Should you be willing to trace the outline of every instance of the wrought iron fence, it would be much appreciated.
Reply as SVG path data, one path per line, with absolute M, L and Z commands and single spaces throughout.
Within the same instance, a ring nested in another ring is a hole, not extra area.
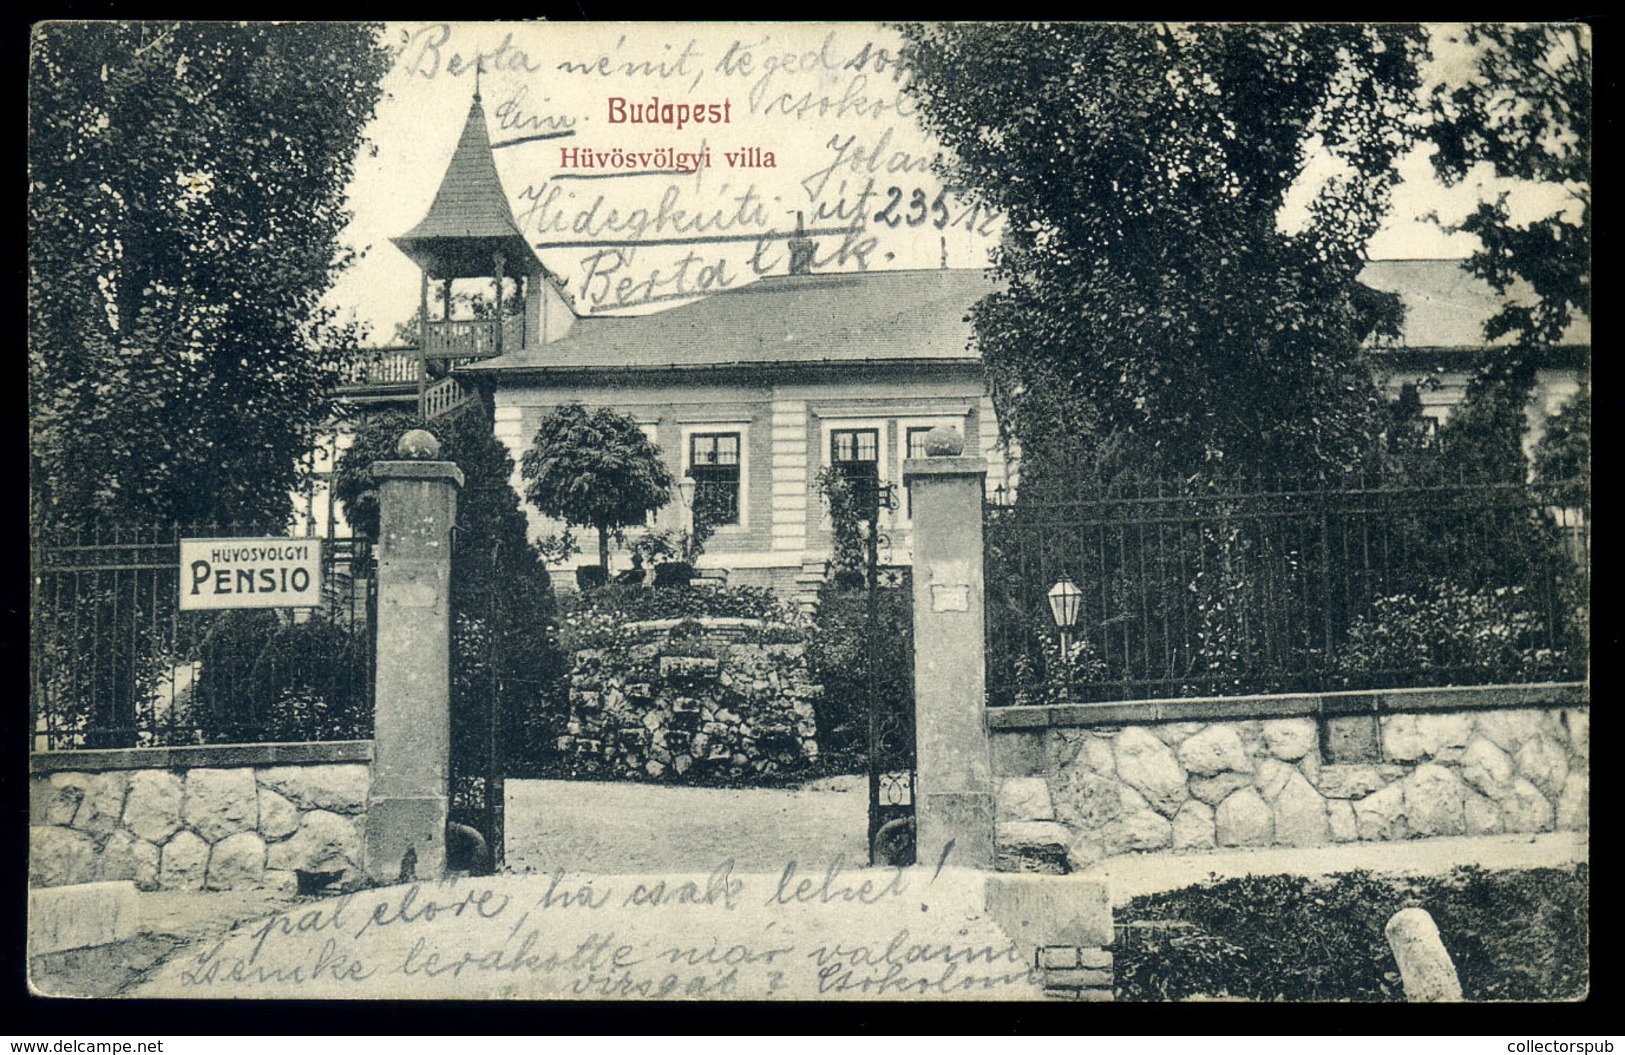
M 212 525 L 199 528 L 172 525 L 153 528 L 122 527 L 70 535 L 35 535 L 31 548 L 30 747 L 55 750 L 211 743 L 331 740 L 371 737 L 372 720 L 374 575 L 371 547 L 364 539 L 324 539 L 321 603 L 308 609 L 180 610 L 180 539 L 233 537 L 248 534 Z
M 1590 511 L 1569 505 L 1576 490 L 1568 485 L 1485 484 L 1403 487 L 1359 483 L 1337 488 L 1281 486 L 1225 493 L 1202 492 L 1181 484 L 1153 484 L 1085 502 L 989 504 L 985 519 L 989 704 L 1003 705 L 1579 679 L 1587 675 Z M 1078 618 L 1063 642 L 1047 593 L 1064 579 L 1079 587 Z

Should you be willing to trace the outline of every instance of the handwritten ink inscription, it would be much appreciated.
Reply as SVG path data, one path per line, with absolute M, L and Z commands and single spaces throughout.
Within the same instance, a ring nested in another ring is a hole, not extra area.
M 400 31 L 395 86 L 403 101 L 429 91 L 466 99 L 470 75 L 480 70 L 484 95 L 494 101 L 494 153 L 521 229 L 583 315 L 662 307 L 787 270 L 787 243 L 800 222 L 815 244 L 814 271 L 985 266 L 1003 220 L 1000 212 L 940 178 L 942 151 L 917 122 L 909 58 L 895 33 L 881 26 L 764 25 L 745 31 L 726 25 L 687 27 L 675 38 L 670 27 L 526 26 L 438 23 Z
M 247 998 L 416 996 L 570 998 L 1032 999 L 1041 983 L 1026 953 L 981 915 L 983 879 L 974 872 L 851 869 L 840 858 L 820 868 L 791 861 L 775 873 L 739 874 L 728 860 L 706 874 L 647 877 L 536 875 L 409 885 L 348 895 L 274 916 L 175 957 L 142 987 L 142 996 Z

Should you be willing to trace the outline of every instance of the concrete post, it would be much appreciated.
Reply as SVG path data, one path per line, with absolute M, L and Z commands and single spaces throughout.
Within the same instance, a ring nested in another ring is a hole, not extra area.
M 1401 979 L 1407 1001 L 1416 1003 L 1461 1002 L 1463 995 L 1456 969 L 1442 942 L 1436 923 L 1426 910 L 1412 906 L 1396 912 L 1385 925 L 1385 933 L 1400 971 Z
M 911 494 L 913 517 L 913 580 L 917 781 L 915 797 L 918 864 L 935 869 L 951 842 L 950 865 L 992 870 L 994 863 L 994 794 L 984 696 L 983 492 L 987 461 L 979 457 L 960 457 L 964 441 L 952 429 L 937 429 L 926 438 L 928 457 L 905 460 L 904 481 Z
M 378 547 L 374 758 L 366 824 L 366 871 L 375 881 L 396 882 L 406 879 L 437 880 L 444 876 L 449 787 L 450 603 L 451 532 L 463 475 L 454 463 L 436 460 L 440 446 L 431 434 L 417 429 L 402 436 L 398 453 L 417 460 L 376 462 L 370 469 L 379 483 L 380 522 Z

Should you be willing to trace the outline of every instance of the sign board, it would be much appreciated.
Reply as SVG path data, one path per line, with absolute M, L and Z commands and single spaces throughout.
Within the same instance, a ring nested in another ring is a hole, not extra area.
M 271 538 L 183 538 L 180 543 L 180 609 L 185 610 L 303 607 L 316 606 L 321 598 L 321 540 L 317 538 Z

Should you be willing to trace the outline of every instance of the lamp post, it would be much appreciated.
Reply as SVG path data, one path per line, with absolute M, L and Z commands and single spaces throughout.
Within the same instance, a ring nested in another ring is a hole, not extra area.
M 1069 579 L 1063 578 L 1050 589 L 1047 596 L 1053 619 L 1060 632 L 1062 662 L 1065 663 L 1069 653 L 1071 629 L 1075 626 L 1080 613 L 1083 591 Z

